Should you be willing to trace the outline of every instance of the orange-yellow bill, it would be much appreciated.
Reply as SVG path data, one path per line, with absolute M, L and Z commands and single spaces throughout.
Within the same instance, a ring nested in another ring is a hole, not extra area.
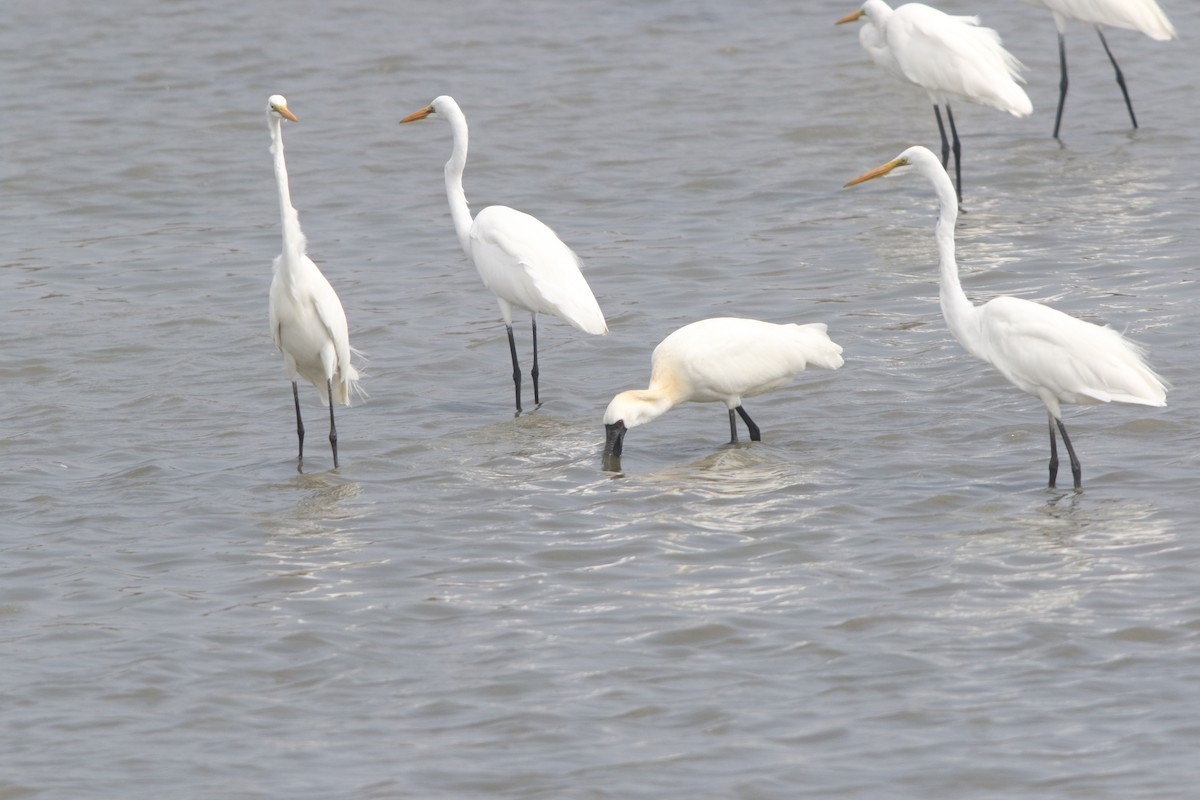
M 865 14 L 864 10 L 860 9 L 837 20 L 835 24 L 839 25 L 852 22 L 858 20 Z
M 845 184 L 843 188 L 846 188 L 879 177 L 889 174 L 893 170 L 898 167 L 907 165 L 910 162 L 905 158 L 897 158 L 865 173 L 857 177 Z
M 280 105 L 278 106 L 274 106 L 274 110 L 284 118 L 290 121 L 298 122 L 297 117 L 290 111 L 286 105 Z
M 433 106 L 429 106 L 412 113 L 401 120 L 401 124 L 423 119 L 425 118 L 434 111 Z

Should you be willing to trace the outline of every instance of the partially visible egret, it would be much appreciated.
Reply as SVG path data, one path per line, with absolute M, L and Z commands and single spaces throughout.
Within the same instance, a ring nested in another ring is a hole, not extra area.
M 1164 407 L 1166 386 L 1146 362 L 1143 350 L 1113 329 L 1086 322 L 1044 305 L 1011 296 L 998 296 L 979 306 L 973 305 L 962 290 L 955 258 L 954 230 L 958 212 L 951 180 L 933 153 L 920 145 L 903 151 L 897 158 L 848 182 L 846 187 L 888 174 L 899 167 L 912 166 L 933 184 L 941 207 L 935 230 L 940 266 L 940 306 L 949 329 L 967 352 L 995 366 L 1012 384 L 1041 400 L 1048 410 L 1050 443 L 1049 487 L 1055 487 L 1058 467 L 1056 425 L 1069 454 L 1075 490 L 1081 490 L 1081 468 L 1062 420 L 1061 404 L 1099 404 L 1113 401 Z
M 751 319 L 725 317 L 707 319 L 689 324 L 668 335 L 653 351 L 649 389 L 620 392 L 611 400 L 604 417 L 606 429 L 605 456 L 620 456 L 626 430 L 649 422 L 683 402 L 723 402 L 728 409 L 731 443 L 738 442 L 735 410 L 745 423 L 752 441 L 761 440 L 760 430 L 741 405 L 743 399 L 787 386 L 810 365 L 833 370 L 843 365 L 842 348 L 827 337 L 825 324 L 777 324 Z
M 474 263 L 485 286 L 495 294 L 506 326 L 512 362 L 517 413 L 521 411 L 521 377 L 512 325 L 513 307 L 531 312 L 533 353 L 532 377 L 535 405 L 540 405 L 537 345 L 537 314 L 544 313 L 560 317 L 582 331 L 600 335 L 609 332 L 603 314 L 579 267 L 579 259 L 548 226 L 532 216 L 505 206 L 490 206 L 483 209 L 472 220 L 462 182 L 468 146 L 468 129 L 463 112 L 451 96 L 439 96 L 428 106 L 404 117 L 402 124 L 428 118 L 444 119 L 452 126 L 454 150 L 444 169 L 446 189 L 453 223 L 463 251 Z
M 958 203 L 962 203 L 961 148 L 950 104 L 951 99 L 968 101 L 1022 117 L 1032 114 L 1032 103 L 1020 84 L 1021 63 L 1003 48 L 999 34 L 990 28 L 979 27 L 979 18 L 972 16 L 952 16 L 920 3 L 908 3 L 893 9 L 883 0 L 866 0 L 860 9 L 839 19 L 836 24 L 844 24 L 865 17 L 867 21 L 860 30 L 860 42 L 875 62 L 893 74 L 926 90 L 933 105 L 941 139 L 942 165 L 948 168 L 951 146 L 947 139 L 940 108 L 944 104 L 952 137 Z
M 334 402 L 349 406 L 352 393 L 361 393 L 357 382 L 360 375 L 352 364 L 347 322 L 341 302 L 329 282 L 306 253 L 306 239 L 300 228 L 297 212 L 291 203 L 282 136 L 282 120 L 298 121 L 288 108 L 286 99 L 279 95 L 271 95 L 266 110 L 271 136 L 282 223 L 283 251 L 274 261 L 274 273 L 269 296 L 269 320 L 273 341 L 283 355 L 285 366 L 292 380 L 299 444 L 297 468 L 302 469 L 305 430 L 301 416 L 297 379 L 301 377 L 313 384 L 330 413 L 329 440 L 332 448 L 334 467 L 338 466 L 337 437 L 334 415 Z
M 1138 127 L 1123 74 L 1108 45 L 1101 26 L 1108 26 L 1138 31 L 1157 41 L 1176 39 L 1176 31 L 1155 0 L 1025 0 L 1030 4 L 1050 10 L 1053 14 L 1057 28 L 1060 62 L 1060 93 L 1053 136 L 1058 139 L 1068 85 L 1068 78 L 1065 48 L 1065 30 L 1067 20 L 1077 20 L 1094 26 L 1115 71 L 1116 80 L 1121 90 L 1134 130 Z

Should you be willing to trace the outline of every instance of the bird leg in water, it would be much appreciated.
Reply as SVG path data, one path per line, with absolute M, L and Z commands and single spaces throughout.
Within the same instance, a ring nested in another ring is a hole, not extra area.
M 1068 436 L 1064 423 L 1060 419 L 1056 421 L 1058 429 L 1062 436 L 1063 442 L 1068 452 L 1074 483 L 1074 489 L 1079 492 L 1082 488 L 1081 481 L 1082 475 L 1081 466 Z
M 948 167 L 949 163 L 950 146 L 949 141 L 946 135 L 940 108 L 936 103 L 934 106 L 935 115 L 938 126 L 941 144 L 941 155 L 942 165 L 944 169 Z
M 1055 488 L 1059 463 L 1058 458 L 1055 431 L 1056 426 L 1061 434 L 1069 456 L 1074 483 L 1074 490 L 1081 491 L 1081 465 L 1074 451 L 1065 427 L 1062 421 L 1050 416 L 1049 421 L 1050 448 L 1051 452 L 1049 466 L 1049 488 Z
M 1053 137 L 1058 139 L 1065 102 L 1069 84 L 1065 48 L 1065 38 L 1063 34 L 1059 33 L 1058 38 L 1060 61 L 1060 82 L 1059 86 L 1060 92 Z
M 1137 129 L 1138 125 L 1127 89 L 1125 80 L 1122 72 L 1115 59 L 1099 26 L 1097 26 L 1096 30 L 1107 54 L 1115 70 L 1117 82 L 1122 92 L 1131 120 L 1133 128 Z
M 298 442 L 299 440 L 299 447 L 297 463 L 297 469 L 299 473 L 302 467 L 303 447 L 305 431 L 301 416 L 300 403 L 298 395 L 298 387 L 295 380 L 292 384 L 296 415 Z
M 334 417 L 334 400 L 332 394 L 332 389 L 331 380 L 327 378 L 327 396 L 329 401 L 330 417 L 330 428 L 329 439 L 332 450 L 334 468 L 338 467 L 337 435 Z
M 1052 415 L 1048 415 L 1048 421 L 1050 445 L 1049 478 L 1048 488 L 1055 488 L 1059 464 L 1057 449 L 1057 443 L 1055 429 L 1055 421 Z
M 954 120 L 951 107 L 949 103 L 946 104 L 947 120 L 951 131 L 952 139 L 952 150 L 955 162 L 955 184 L 958 203 L 961 210 L 962 200 L 961 161 L 961 145 Z
M 956 186 L 956 192 L 958 203 L 960 207 L 962 202 L 961 179 L 961 166 L 960 161 L 961 147 L 951 109 L 947 102 L 946 110 L 953 142 L 953 149 L 946 134 L 939 106 L 935 103 L 934 108 L 941 141 L 942 166 L 948 170 L 950 153 L 953 152 L 955 164 Z
M 513 378 L 515 390 L 515 400 L 516 410 L 518 414 L 522 411 L 521 398 L 521 373 L 519 367 L 518 360 L 513 331 L 511 324 L 506 324 L 506 328 L 510 349 L 510 353 L 513 366 Z
M 761 441 L 761 434 L 759 428 L 749 416 L 742 406 L 738 405 L 736 410 L 746 424 L 749 432 L 751 441 Z
M 730 444 L 738 443 L 738 434 L 734 409 L 729 409 L 728 411 L 731 435 Z
M 539 386 L 539 376 L 538 355 L 537 334 L 536 315 L 534 315 L 531 322 L 532 332 L 533 356 L 533 363 L 531 373 L 533 383 L 535 403 L 535 408 L 540 405 Z

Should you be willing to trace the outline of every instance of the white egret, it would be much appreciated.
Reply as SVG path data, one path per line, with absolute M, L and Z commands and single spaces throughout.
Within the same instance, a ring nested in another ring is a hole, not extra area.
M 285 366 L 292 380 L 299 445 L 297 468 L 302 469 L 305 430 L 301 416 L 297 379 L 301 377 L 313 384 L 330 413 L 329 440 L 332 448 L 334 467 L 338 466 L 337 437 L 333 406 L 336 402 L 349 406 L 352 393 L 361 393 L 357 382 L 360 375 L 352 364 L 347 322 L 342 304 L 329 282 L 306 253 L 306 239 L 300 228 L 297 212 L 291 203 L 282 136 L 282 120 L 298 121 L 281 95 L 271 95 L 266 109 L 271 137 L 282 224 L 283 250 L 274 262 L 274 273 L 269 296 L 269 320 L 273 341 L 283 355 Z
M 667 336 L 652 353 L 649 389 L 620 392 L 611 400 L 604 417 L 606 429 L 605 456 L 620 456 L 626 430 L 649 422 L 683 402 L 723 402 L 728 409 L 731 443 L 738 441 L 735 410 L 745 423 L 752 441 L 761 440 L 760 430 L 742 407 L 742 399 L 787 386 L 810 365 L 833 370 L 843 365 L 842 348 L 828 337 L 826 324 L 777 324 L 751 319 L 725 317 L 707 319 L 686 325 Z
M 1058 139 L 1068 86 L 1068 78 L 1065 48 L 1065 29 L 1067 20 L 1077 20 L 1094 26 L 1112 65 L 1134 129 L 1138 127 L 1123 74 L 1113 55 L 1102 30 L 1102 25 L 1138 31 L 1157 41 L 1176 39 L 1176 31 L 1155 0 L 1025 0 L 1029 4 L 1050 10 L 1053 14 L 1057 29 L 1060 63 L 1060 92 L 1053 136 Z
M 962 203 L 961 148 L 950 104 L 950 100 L 964 100 L 1023 117 L 1032 113 L 1032 103 L 1020 84 L 1021 63 L 1003 48 L 999 34 L 991 28 L 979 27 L 979 18 L 972 16 L 952 16 L 920 3 L 908 3 L 893 9 L 883 0 L 866 0 L 860 9 L 837 20 L 836 24 L 848 23 L 865 17 L 866 21 L 860 30 L 860 42 L 875 62 L 896 76 L 925 89 L 933 105 L 941 139 L 942 165 L 948 168 L 951 145 L 947 138 L 940 109 L 944 104 L 952 138 L 958 203 Z
M 846 187 L 888 174 L 899 167 L 912 166 L 932 183 L 941 206 L 935 232 L 939 256 L 940 306 L 948 327 L 963 348 L 976 357 L 993 365 L 1012 384 L 1041 400 L 1048 410 L 1050 442 L 1049 488 L 1056 485 L 1058 462 L 1055 432 L 1056 425 L 1069 454 L 1075 489 L 1081 490 L 1081 468 L 1062 420 L 1061 404 L 1095 404 L 1113 401 L 1164 407 L 1166 386 L 1147 364 L 1142 349 L 1113 329 L 1085 322 L 1045 305 L 1011 296 L 998 296 L 979 306 L 972 305 L 961 287 L 956 263 L 954 234 L 957 212 L 954 191 L 947 173 L 930 150 L 917 145 L 904 151 L 897 158 L 848 182 Z
M 427 118 L 442 118 L 452 126 L 453 151 L 444 168 L 445 184 L 453 223 L 463 251 L 474 263 L 484 284 L 496 296 L 506 328 L 512 361 L 517 413 L 521 411 L 521 377 L 512 325 L 512 311 L 515 306 L 531 313 L 533 353 L 532 377 L 535 405 L 540 404 L 537 341 L 537 314 L 544 313 L 560 317 L 584 332 L 600 335 L 609 332 L 603 314 L 579 267 L 579 259 L 548 226 L 532 216 L 505 206 L 490 206 L 483 209 L 472 220 L 462 182 L 468 147 L 468 130 L 464 114 L 452 96 L 439 96 L 428 106 L 407 116 L 400 122 L 407 123 Z

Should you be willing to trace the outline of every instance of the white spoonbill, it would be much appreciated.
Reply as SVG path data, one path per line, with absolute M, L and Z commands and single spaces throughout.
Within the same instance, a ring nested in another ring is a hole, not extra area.
M 1041 400 L 1048 410 L 1050 442 L 1049 487 L 1055 487 L 1058 465 L 1055 426 L 1061 434 L 1070 458 L 1075 490 L 1081 490 L 1081 468 L 1062 420 L 1061 404 L 1094 404 L 1113 401 L 1164 407 L 1166 386 L 1145 361 L 1143 350 L 1113 329 L 1086 322 L 1044 305 L 1012 296 L 997 296 L 979 307 L 972 304 L 961 288 L 955 257 L 954 229 L 958 210 L 951 181 L 933 153 L 920 145 L 903 151 L 897 158 L 848 182 L 846 187 L 888 174 L 899 167 L 912 166 L 932 183 L 941 207 L 935 230 L 940 268 L 940 306 L 948 327 L 963 348 L 976 357 L 993 365 L 1012 384 Z
M 1102 30 L 1102 26 L 1122 28 L 1140 32 L 1157 41 L 1176 39 L 1176 31 L 1155 0 L 1025 0 L 1029 4 L 1050 10 L 1053 14 L 1057 29 L 1060 63 L 1060 91 L 1053 137 L 1058 139 L 1068 86 L 1068 77 L 1065 47 L 1065 29 L 1067 20 L 1077 20 L 1094 26 L 1115 71 L 1116 80 L 1121 90 L 1133 127 L 1138 127 L 1123 74 L 1110 49 Z
M 512 361 L 517 413 L 521 411 L 521 378 L 512 326 L 513 307 L 531 312 L 533 354 L 532 376 L 535 405 L 540 404 L 537 344 L 537 314 L 544 313 L 560 317 L 584 332 L 601 335 L 609 332 L 603 314 L 579 267 L 579 259 L 548 226 L 532 216 L 505 206 L 490 206 L 483 209 L 472 220 L 462 182 L 468 147 L 468 130 L 464 114 L 452 96 L 438 96 L 430 105 L 407 116 L 401 122 L 406 123 L 427 118 L 440 118 L 450 123 L 453 134 L 453 150 L 444 170 L 446 189 L 453 223 L 463 251 L 474 263 L 485 286 L 495 294 L 505 323 Z
M 875 62 L 893 74 L 926 90 L 933 105 L 941 139 L 942 165 L 948 168 L 951 146 L 947 139 L 940 108 L 944 104 L 952 138 L 958 203 L 962 203 L 961 148 L 950 104 L 950 100 L 965 100 L 1022 117 L 1032 114 L 1032 102 L 1019 84 L 1022 64 L 1002 47 L 1000 36 L 992 29 L 980 26 L 978 17 L 949 15 L 922 3 L 908 3 L 893 9 L 883 0 L 866 0 L 860 9 L 839 19 L 836 24 L 844 24 L 865 17 L 866 21 L 860 30 L 860 42 Z
M 266 109 L 271 137 L 281 214 L 283 249 L 274 262 L 274 273 L 269 296 L 269 320 L 273 341 L 283 355 L 285 365 L 292 381 L 299 445 L 297 468 L 302 469 L 305 430 L 301 416 L 297 379 L 301 377 L 311 382 L 330 411 L 329 440 L 332 448 L 334 467 L 338 466 L 337 437 L 334 415 L 334 402 L 349 406 L 352 393 L 361 393 L 357 382 L 360 375 L 352 364 L 347 322 L 341 302 L 329 282 L 306 253 L 306 239 L 300 228 L 297 212 L 291 203 L 282 136 L 282 119 L 297 121 L 296 117 L 288 108 L 286 98 L 272 94 Z
M 681 402 L 723 402 L 728 409 L 731 443 L 738 441 L 735 411 L 743 418 L 753 442 L 761 439 L 760 431 L 742 406 L 742 399 L 786 386 L 809 365 L 833 370 L 843 366 L 842 348 L 827 337 L 825 324 L 777 324 L 751 319 L 724 317 L 693 322 L 671 333 L 653 350 L 649 389 L 620 392 L 611 400 L 604 417 L 606 432 L 605 456 L 620 456 L 626 430 L 653 420 Z

